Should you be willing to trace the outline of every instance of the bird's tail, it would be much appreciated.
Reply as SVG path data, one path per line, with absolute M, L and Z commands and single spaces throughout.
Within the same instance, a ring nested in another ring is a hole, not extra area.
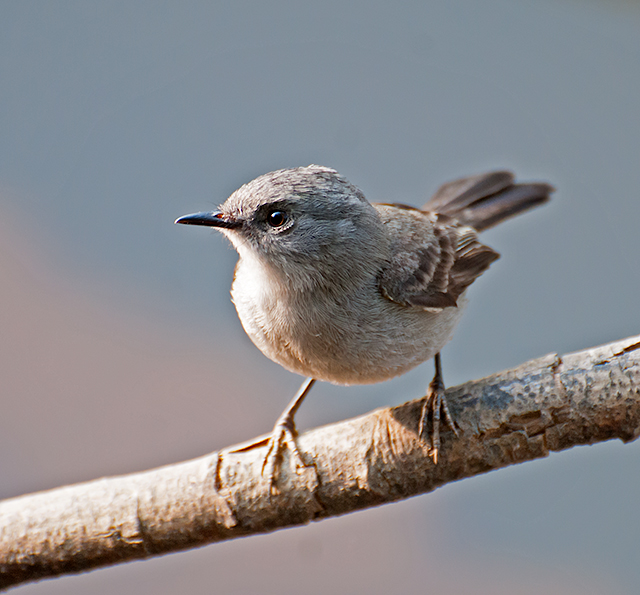
M 462 223 L 470 226 L 479 231 L 492 227 L 502 221 L 546 202 L 554 189 L 550 184 L 542 183 L 515 184 L 513 173 L 506 171 L 498 171 L 460 179 L 444 184 L 422 208 L 426 210 L 453 217 Z

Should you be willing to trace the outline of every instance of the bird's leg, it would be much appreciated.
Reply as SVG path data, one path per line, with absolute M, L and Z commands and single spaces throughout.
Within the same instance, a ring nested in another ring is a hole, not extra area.
M 297 434 L 294 417 L 298 409 L 315 382 L 314 378 L 307 378 L 291 401 L 278 419 L 267 444 L 267 451 L 262 468 L 262 475 L 269 478 L 272 491 L 275 491 L 276 478 L 282 463 L 282 451 L 288 445 L 292 454 L 296 456 L 302 466 L 307 466 L 301 455 L 296 442 Z
M 434 358 L 435 370 L 435 375 L 430 383 L 422 406 L 422 410 L 419 425 L 419 438 L 423 440 L 427 439 L 429 434 L 428 428 L 429 416 L 432 420 L 431 447 L 430 455 L 433 459 L 434 463 L 437 464 L 438 453 L 440 445 L 440 426 L 441 414 L 443 414 L 446 425 L 458 436 L 456 428 L 448 407 L 445 396 L 445 389 L 442 375 L 440 353 L 437 353 Z

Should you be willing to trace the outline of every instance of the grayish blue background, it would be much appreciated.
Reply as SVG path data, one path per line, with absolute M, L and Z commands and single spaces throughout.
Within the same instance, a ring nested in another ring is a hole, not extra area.
M 445 180 L 494 168 L 512 168 L 521 179 L 550 180 L 557 188 L 553 203 L 482 236 L 504 256 L 472 287 L 470 306 L 453 342 L 444 350 L 445 379 L 450 386 L 553 351 L 568 352 L 638 333 L 640 182 L 640 6 L 636 1 L 537 0 L 349 2 L 44 2 L 5 0 L 0 6 L 0 274 L 0 498 L 182 460 L 268 431 L 301 380 L 265 359 L 245 337 L 227 295 L 236 255 L 221 237 L 206 230 L 172 226 L 176 216 L 217 206 L 239 185 L 268 170 L 317 163 L 337 168 L 373 200 L 420 204 Z M 23 587 L 20 593 L 263 593 L 388 592 L 632 594 L 640 583 L 639 446 L 611 443 L 578 449 L 448 486 L 430 495 L 314 525 Z M 420 396 L 433 371 L 430 362 L 398 380 L 371 387 L 316 387 L 297 418 L 302 429 Z

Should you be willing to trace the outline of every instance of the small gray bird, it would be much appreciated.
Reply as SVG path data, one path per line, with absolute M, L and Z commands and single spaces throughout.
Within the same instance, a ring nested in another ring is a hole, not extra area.
M 451 338 L 464 310 L 467 288 L 500 254 L 479 242 L 477 233 L 547 201 L 553 188 L 546 183 L 515 184 L 511 172 L 499 171 L 453 181 L 442 186 L 422 209 L 399 204 L 370 204 L 361 191 L 331 168 L 313 165 L 267 173 L 240 187 L 215 211 L 182 216 L 175 223 L 215 227 L 228 237 L 239 254 L 231 294 L 242 325 L 253 342 L 266 356 L 291 371 L 309 377 L 273 428 L 263 471 L 267 468 L 273 486 L 285 445 L 303 462 L 295 440 L 294 414 L 316 379 L 344 385 L 374 383 L 400 375 L 430 358 L 435 358 L 436 374 L 427 391 L 418 430 L 421 440 L 428 436 L 429 419 L 432 424 L 430 454 L 437 463 L 440 415 L 457 435 L 456 429 L 445 402 L 439 352 Z

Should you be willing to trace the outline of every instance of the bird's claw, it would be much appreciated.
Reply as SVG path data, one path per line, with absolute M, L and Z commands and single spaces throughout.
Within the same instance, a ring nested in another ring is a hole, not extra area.
M 279 491 L 276 484 L 283 459 L 283 451 L 288 445 L 290 453 L 297 459 L 297 467 L 308 467 L 302 456 L 297 444 L 297 435 L 294 418 L 297 410 L 315 382 L 314 378 L 307 378 L 276 423 L 267 443 L 267 452 L 264 459 L 261 472 L 263 477 L 268 477 L 271 493 L 276 495 Z
M 436 374 L 430 383 L 422 405 L 421 415 L 419 425 L 419 439 L 425 442 L 429 441 L 429 418 L 431 418 L 432 426 L 429 455 L 437 465 L 438 455 L 440 447 L 440 426 L 441 416 L 444 417 L 445 424 L 452 430 L 457 438 L 458 432 L 456 428 L 455 423 L 450 413 L 445 395 L 445 389 L 440 370 L 440 362 L 438 361 L 436 365 Z
M 277 485 L 277 480 L 280 473 L 283 460 L 283 451 L 288 447 L 291 456 L 295 457 L 297 466 L 307 467 L 297 444 L 297 433 L 292 419 L 286 418 L 278 420 L 267 445 L 267 452 L 264 459 L 261 472 L 263 477 L 265 477 L 269 480 L 271 493 L 276 495 L 279 491 Z

